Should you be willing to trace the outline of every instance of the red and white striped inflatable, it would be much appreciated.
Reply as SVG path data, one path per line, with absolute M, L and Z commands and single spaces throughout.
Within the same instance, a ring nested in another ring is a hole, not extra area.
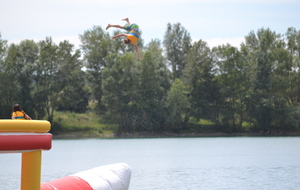
M 128 190 L 131 176 L 131 168 L 127 164 L 123 163 L 117 163 L 119 164 L 114 164 L 97 167 L 92 169 L 76 173 L 72 175 L 48 182 L 41 185 L 41 190 Z

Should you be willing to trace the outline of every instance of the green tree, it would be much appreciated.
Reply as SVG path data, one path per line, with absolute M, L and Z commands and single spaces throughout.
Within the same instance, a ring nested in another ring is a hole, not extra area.
M 167 125 L 170 126 L 170 129 L 175 128 L 181 127 L 186 124 L 187 120 L 189 117 L 190 106 L 190 102 L 188 96 L 188 89 L 180 79 L 175 79 L 175 80 L 170 89 L 168 93 L 166 104 L 168 116 L 167 117 Z
M 118 56 L 114 54 L 111 55 L 106 58 L 108 65 L 103 71 L 103 102 L 105 103 L 107 110 L 106 114 L 109 120 L 119 123 L 119 133 L 134 132 L 136 131 L 141 132 L 150 132 L 162 130 L 164 126 L 165 113 L 164 106 L 166 95 L 166 91 L 163 87 L 164 83 L 162 83 L 160 79 L 166 75 L 161 73 L 164 68 L 160 67 L 158 63 L 154 61 L 156 57 L 153 56 L 150 52 L 146 51 L 142 59 L 141 63 L 136 61 L 135 55 L 131 53 L 126 53 L 123 55 Z
M 103 69 L 103 102 L 107 110 L 105 114 L 106 116 L 106 121 L 115 123 L 119 124 L 118 133 L 132 132 L 134 126 L 137 121 L 136 116 L 136 98 L 137 94 L 136 91 L 136 87 L 138 84 L 138 80 L 137 76 L 138 71 L 133 54 L 128 53 L 118 56 L 113 54 L 106 57 L 107 67 Z
M 55 76 L 57 76 L 58 67 L 57 60 L 57 52 L 58 48 L 56 44 L 52 40 L 51 38 L 47 38 L 39 43 L 39 50 L 40 48 L 39 60 L 36 66 L 35 84 L 34 93 L 34 97 L 38 102 L 40 106 L 38 106 L 40 113 L 41 112 L 46 109 L 47 118 L 52 124 L 53 118 L 53 114 L 56 107 L 59 92 L 57 87 L 62 84 L 55 80 Z M 39 117 L 43 114 L 39 113 Z
M 137 93 L 138 97 L 137 102 L 137 106 L 139 110 L 139 123 L 137 123 L 137 131 L 159 131 L 163 130 L 165 122 L 165 113 L 164 106 L 166 97 L 165 90 L 161 85 L 160 80 L 161 75 L 159 69 L 160 71 L 159 63 L 155 62 L 155 58 L 151 52 L 146 51 L 144 55 L 140 66 L 139 79 L 139 83 Z
M 15 64 L 17 60 L 17 53 L 18 55 L 17 45 L 13 44 L 11 44 L 8 49 L 7 51 L 7 55 L 4 62 L 3 69 L 1 84 L 3 85 L 3 89 L 6 89 L 2 91 L 1 90 L 2 97 L 1 95 L 1 100 L 3 108 L 6 109 L 6 113 L 7 111 L 11 112 L 12 103 L 20 101 L 18 97 L 20 93 L 20 87 L 18 81 L 17 75 L 14 72 Z M 9 114 L 5 114 L 5 116 L 9 118 L 10 113 Z
M 161 46 L 161 42 L 158 39 L 152 40 L 151 41 L 147 46 L 145 50 L 152 53 L 155 64 L 157 64 L 157 74 L 158 80 L 160 84 L 159 84 L 164 91 L 163 93 L 165 96 L 170 88 L 171 84 L 171 82 L 172 74 L 168 67 L 166 58 L 163 55 L 163 50 Z
M 19 97 L 21 98 L 20 102 L 23 108 L 27 110 L 25 111 L 32 116 L 34 115 L 34 100 L 32 97 L 32 86 L 35 66 L 38 59 L 39 54 L 38 45 L 32 40 L 24 40 L 19 44 L 18 53 L 17 64 L 15 65 L 16 69 L 16 75 L 20 84 L 20 89 L 21 89 Z
M 11 85 L 6 87 L 6 93 L 11 94 L 7 97 L 7 104 L 10 104 L 10 108 L 13 104 L 17 103 L 21 104 L 23 109 L 30 115 L 34 118 L 34 103 L 31 92 L 32 88 L 32 84 L 34 72 L 34 66 L 38 58 L 38 46 L 34 41 L 30 40 L 24 40 L 18 45 L 13 44 L 9 47 L 6 59 L 3 68 L 5 72 L 4 76 L 5 80 L 3 81 L 10 81 L 7 83 Z
M 6 54 L 7 45 L 7 41 L 2 39 L 1 34 L 0 32 L 0 65 L 1 63 L 0 67 L 1 65 L 0 69 L 1 69 L 0 71 L 3 71 L 3 66 L 5 58 L 4 60 L 4 58 Z
M 288 86 L 290 87 L 289 98 L 289 105 L 293 105 L 292 104 L 297 102 L 298 104 L 300 101 L 300 70 L 299 72 L 300 66 L 300 31 L 298 31 L 294 28 L 289 28 L 287 32 L 286 31 L 287 43 L 287 50 L 290 56 L 290 59 L 286 59 L 289 61 L 282 63 L 287 63 L 284 65 L 282 65 L 285 69 L 287 77 L 291 80 Z
M 284 116 L 286 119 L 286 126 L 292 127 L 298 130 L 300 129 L 300 119 L 299 115 L 300 109 L 300 30 L 297 31 L 296 29 L 291 27 L 287 30 L 286 34 L 287 44 L 287 50 L 281 53 L 282 57 L 287 57 L 281 62 L 281 66 L 284 72 L 282 72 L 281 77 L 281 81 L 287 81 L 281 85 L 285 88 L 282 88 L 287 90 L 281 92 L 287 100 L 289 106 L 287 112 Z
M 75 70 L 74 70 L 72 74 L 74 74 L 74 78 L 70 81 L 70 85 L 66 86 L 59 100 L 58 110 L 70 111 L 80 113 L 85 113 L 87 110 L 88 103 L 90 95 L 89 90 L 87 87 L 86 82 L 86 73 L 79 68 Z
M 242 122 L 244 121 L 246 105 L 246 101 L 245 101 L 250 89 L 250 83 L 249 76 L 247 73 L 247 67 L 246 63 L 245 58 L 241 52 L 237 48 L 227 44 L 213 48 L 213 53 L 215 57 L 217 68 L 217 74 L 216 78 L 220 89 L 220 93 L 223 100 L 222 101 L 221 111 L 222 113 L 222 124 L 231 128 L 229 129 L 231 132 L 235 132 L 242 127 Z
M 246 46 L 248 47 L 250 59 L 250 64 L 253 64 L 254 71 L 253 74 L 253 93 L 250 98 L 248 104 L 248 112 L 256 121 L 258 125 L 262 130 L 266 132 L 270 130 L 272 125 L 272 121 L 274 118 L 274 92 L 272 86 L 272 69 L 277 58 L 274 56 L 274 52 L 277 47 L 277 43 L 281 36 L 277 34 L 269 29 L 259 29 L 256 35 L 252 30 L 246 38 Z
M 215 72 L 214 67 L 215 68 L 214 62 L 212 58 L 211 51 L 206 42 L 200 40 L 197 42 L 195 42 L 189 51 L 187 57 L 187 64 L 184 71 L 184 82 L 188 85 L 191 103 L 191 116 L 199 119 L 201 118 L 208 119 L 218 124 L 220 123 L 220 95 L 219 88 L 217 83 L 214 79 Z
M 73 52 L 74 46 L 67 41 L 63 41 L 57 45 L 53 42 L 51 38 L 46 38 L 46 40 L 41 41 L 39 44 L 40 52 L 39 61 L 37 62 L 35 80 L 35 85 L 34 96 L 43 106 L 47 113 L 48 121 L 53 122 L 53 113 L 58 107 L 61 99 L 65 94 L 69 87 L 76 86 L 76 83 L 80 78 L 82 63 L 80 60 L 80 50 L 75 50 L 74 54 Z
M 62 91 L 60 95 L 57 107 L 62 110 L 75 111 L 73 112 L 83 113 L 87 111 L 88 102 L 90 94 L 86 86 L 86 73 L 82 69 L 83 65 L 80 59 L 80 53 L 77 49 L 74 54 L 70 54 L 73 50 L 73 46 L 66 41 L 59 44 L 58 54 L 60 58 L 58 59 L 63 61 L 60 63 L 61 67 L 59 70 L 58 74 L 62 77 L 66 75 L 65 79 L 64 79 L 66 86 L 62 87 Z
M 10 91 L 10 89 L 13 90 L 12 81 L 8 72 L 6 72 L 6 66 L 7 48 L 7 41 L 2 39 L 1 36 L 1 32 L 0 34 L 0 79 L 1 83 L 0 84 L 0 88 L 2 89 L 0 92 L 0 118 L 10 118 L 11 110 L 11 95 L 12 91 Z
M 165 33 L 164 39 L 163 43 L 166 51 L 166 56 L 168 61 L 172 68 L 173 76 L 173 80 L 176 78 L 181 78 L 186 64 L 186 60 L 187 54 L 191 45 L 191 39 L 190 35 L 186 29 L 179 23 L 171 25 L 169 22 L 167 25 L 167 30 Z
M 0 56 L 1 70 L 3 65 L 5 55 L 6 53 L 7 45 L 7 41 L 2 39 L 1 32 L 0 35 Z
M 112 44 L 111 36 L 106 32 L 99 26 L 95 26 L 90 30 L 85 31 L 83 35 L 80 35 L 81 43 L 81 47 L 84 55 L 85 65 L 88 76 L 89 85 L 91 86 L 93 99 L 97 102 L 97 107 L 99 112 L 103 108 L 102 99 L 103 94 L 102 85 L 102 71 L 106 68 L 107 64 L 106 56 L 107 56 L 119 51 L 122 46 L 118 43 Z

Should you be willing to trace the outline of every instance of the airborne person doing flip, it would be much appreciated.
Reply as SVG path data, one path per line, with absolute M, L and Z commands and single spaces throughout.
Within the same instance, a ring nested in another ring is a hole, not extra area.
M 122 19 L 122 20 L 127 22 L 128 23 L 123 26 L 119 25 L 114 25 L 108 24 L 106 28 L 106 30 L 111 27 L 113 27 L 126 30 L 130 33 L 126 34 L 123 33 L 113 36 L 112 39 L 117 39 L 115 38 L 123 36 L 127 38 L 123 40 L 125 44 L 130 44 L 130 43 L 134 46 L 136 51 L 138 55 L 138 59 L 140 60 L 141 58 L 139 50 L 137 44 L 136 44 L 139 38 L 140 34 L 139 30 L 139 26 L 137 24 L 133 23 L 131 24 L 128 18 L 124 18 L 126 19 Z

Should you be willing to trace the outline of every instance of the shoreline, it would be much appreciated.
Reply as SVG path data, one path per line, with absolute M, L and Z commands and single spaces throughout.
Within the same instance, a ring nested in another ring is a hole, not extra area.
M 208 137 L 296 137 L 300 136 L 300 132 L 289 132 L 284 133 L 273 134 L 259 133 L 185 133 L 181 134 L 171 133 L 167 133 L 145 134 L 136 134 L 134 133 L 117 135 L 112 133 L 110 134 L 97 134 L 79 133 L 75 133 L 61 134 L 53 135 L 53 139 L 72 139 L 93 138 L 112 139 L 129 138 L 127 139 L 134 138 L 187 138 Z

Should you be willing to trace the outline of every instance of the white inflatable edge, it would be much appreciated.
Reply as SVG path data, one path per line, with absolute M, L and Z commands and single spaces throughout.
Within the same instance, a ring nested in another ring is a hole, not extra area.
M 95 190 L 128 190 L 129 188 L 130 181 L 131 175 L 131 168 L 125 163 L 116 163 L 118 164 L 114 164 L 106 165 L 102 166 L 76 173 L 70 176 L 75 176 L 79 177 L 89 183 L 91 187 Z

